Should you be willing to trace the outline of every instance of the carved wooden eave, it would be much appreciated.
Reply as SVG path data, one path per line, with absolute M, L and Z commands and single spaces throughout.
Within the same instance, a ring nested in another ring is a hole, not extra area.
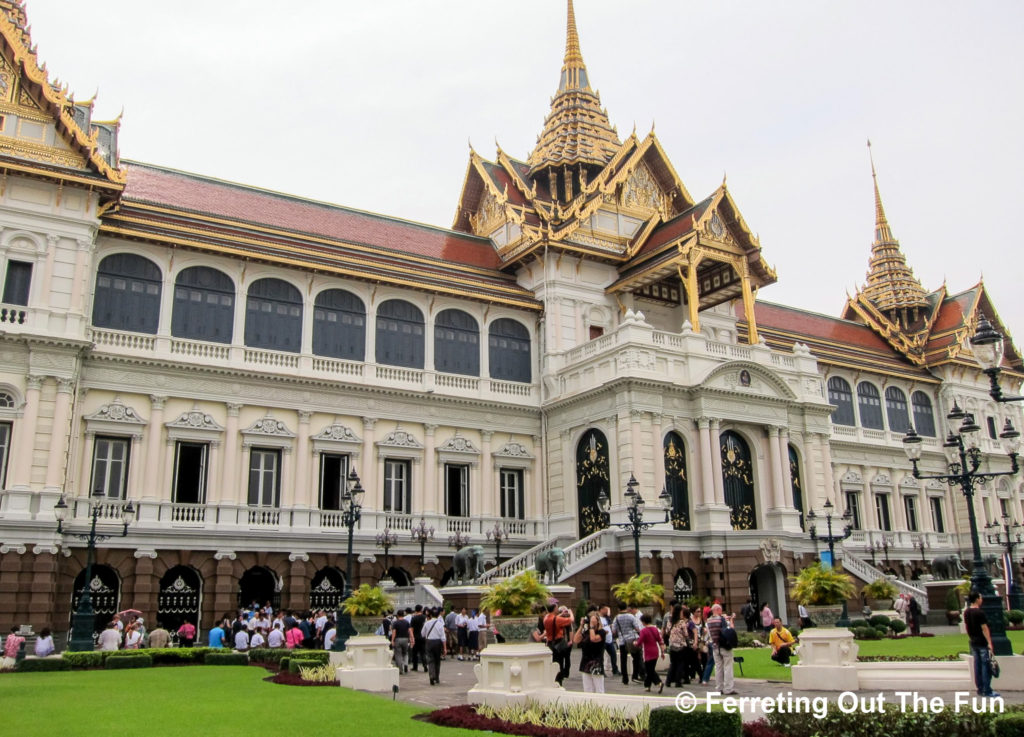
M 46 159 L 39 151 L 30 156 L 18 156 L 19 139 L 14 138 L 0 150 L 0 168 L 56 181 L 73 183 L 92 188 L 103 193 L 105 198 L 116 196 L 123 190 L 126 177 L 125 171 L 111 166 L 100 151 L 98 122 L 85 131 L 74 119 L 73 110 L 78 107 L 92 111 L 93 100 L 78 104 L 69 94 L 67 87 L 49 79 L 45 64 L 40 65 L 27 28 L 21 28 L 12 21 L 6 9 L 0 12 L 0 38 L 3 56 L 10 61 L 20 92 L 11 102 L 0 105 L 16 113 L 34 108 L 37 115 L 44 114 L 55 126 L 58 134 L 83 161 L 82 169 L 62 163 L 46 163 Z M 102 125 L 119 127 L 120 119 Z
M 927 333 L 909 335 L 902 331 L 899 325 L 894 323 L 859 293 L 852 298 L 848 298 L 844 314 L 852 313 L 867 325 L 891 346 L 912 363 L 917 366 L 925 365 L 924 345 L 926 341 Z

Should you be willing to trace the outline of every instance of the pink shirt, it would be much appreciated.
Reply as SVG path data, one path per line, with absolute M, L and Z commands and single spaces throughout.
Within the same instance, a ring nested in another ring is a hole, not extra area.
M 294 627 L 285 632 L 286 648 L 293 649 L 302 643 L 304 639 L 304 635 L 300 627 Z
M 663 642 L 662 634 L 658 628 L 652 625 L 642 627 L 638 638 L 638 642 L 642 649 L 644 661 L 657 660 L 660 654 L 660 646 Z
M 20 649 L 21 644 L 25 642 L 25 638 L 21 636 L 12 633 L 8 635 L 5 641 L 4 650 L 4 657 L 11 658 L 16 658 Z

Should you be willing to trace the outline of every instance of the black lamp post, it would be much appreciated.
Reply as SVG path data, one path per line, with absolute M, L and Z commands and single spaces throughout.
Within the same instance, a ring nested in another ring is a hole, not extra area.
M 501 564 L 500 555 L 500 550 L 502 542 L 508 539 L 509 533 L 500 523 L 496 522 L 493 528 L 485 533 L 488 540 L 493 540 L 496 546 L 496 565 Z
M 1004 403 L 1024 401 L 1024 396 L 1004 395 L 999 382 L 999 378 L 1004 351 L 1004 344 L 1002 335 L 995 329 L 985 316 L 981 315 L 974 336 L 970 339 L 975 359 L 990 381 L 990 395 L 996 402 Z
M 977 521 L 973 503 L 975 487 L 986 483 L 989 478 L 1014 475 L 1019 471 L 1018 456 L 1020 436 L 1008 419 L 1000 436 L 1011 462 L 1011 470 L 999 472 L 979 472 L 983 456 L 977 444 L 977 437 L 980 430 L 972 414 L 964 413 L 955 402 L 946 419 L 962 422 L 956 434 L 950 431 L 944 444 L 948 467 L 948 474 L 922 475 L 918 468 L 922 450 L 922 439 L 912 428 L 903 439 L 905 451 L 912 464 L 915 479 L 932 479 L 945 480 L 952 487 L 959 486 L 966 500 L 975 568 L 971 576 L 972 588 L 983 595 L 982 608 L 987 618 L 995 655 L 1012 655 L 1012 647 L 1006 635 L 1002 602 L 996 592 L 982 558 Z
M 354 528 L 361 518 L 361 503 L 365 491 L 361 485 L 358 475 L 353 468 L 348 475 L 348 484 L 342 496 L 342 521 L 348 530 L 345 591 L 343 597 L 343 604 L 352 595 L 353 563 L 353 540 Z M 344 652 L 348 638 L 358 634 L 351 622 L 351 616 L 342 608 L 338 615 L 335 639 L 331 650 Z
M 927 540 L 925 535 L 919 535 L 914 542 L 915 548 L 921 552 L 922 574 L 927 568 L 926 551 L 928 547 Z
M 388 577 L 390 567 L 389 562 L 389 550 L 398 543 L 397 535 L 391 532 L 389 528 L 386 528 L 376 536 L 376 546 L 384 548 L 384 578 Z
M 462 548 L 470 544 L 471 538 L 468 534 L 463 535 L 461 531 L 456 531 L 455 535 L 450 535 L 448 539 L 448 545 L 457 551 Z
M 821 540 L 828 545 L 831 565 L 835 567 L 836 563 L 834 550 L 835 542 L 840 542 L 850 537 L 852 533 L 852 513 L 848 508 L 840 519 L 845 523 L 842 534 L 833 534 L 832 522 L 834 517 L 833 512 L 834 506 L 830 500 L 826 500 L 824 507 L 824 514 L 827 531 L 827 535 L 818 535 L 815 522 L 817 516 L 812 508 L 807 514 L 807 518 L 812 522 L 809 532 L 813 541 Z M 836 622 L 836 627 L 849 627 L 850 623 L 846 598 L 843 599 L 841 617 Z
M 865 552 L 871 556 L 872 567 L 877 568 L 877 553 L 881 551 L 881 545 L 875 542 L 873 536 L 869 533 L 865 547 Z
M 1021 544 L 1023 526 L 1019 523 L 1011 519 L 1008 515 L 1003 515 L 1001 524 L 994 522 L 986 526 L 986 538 L 989 544 L 1005 547 L 1007 551 L 1010 570 L 1006 572 L 1008 578 L 1013 578 L 1008 593 L 1010 609 L 1024 609 L 1024 592 L 1021 588 L 1017 571 L 1013 570 L 1014 563 L 1013 554 L 1014 548 Z
M 93 633 L 95 624 L 95 615 L 91 600 L 91 589 L 92 572 L 95 556 L 96 543 L 109 539 L 114 535 L 97 534 L 96 528 L 104 497 L 102 489 L 95 489 L 89 501 L 91 506 L 90 516 L 91 518 L 89 533 L 66 532 L 63 525 L 68 516 L 69 508 L 63 495 L 54 507 L 54 513 L 57 520 L 57 533 L 61 535 L 69 535 L 85 541 L 87 546 L 87 560 L 83 589 L 77 607 L 72 617 L 72 630 L 68 648 L 72 651 L 92 651 L 94 647 Z M 130 500 L 122 509 L 123 528 L 120 537 L 127 536 L 128 527 L 135 519 L 136 511 Z
M 420 523 L 411 529 L 411 535 L 414 542 L 420 544 L 419 569 L 419 575 L 421 578 L 424 574 L 424 561 L 425 547 L 426 543 L 434 537 L 434 527 L 428 527 L 425 522 L 425 518 L 421 517 Z
M 639 576 L 641 572 L 639 540 L 642 532 L 657 524 L 663 524 L 669 522 L 672 499 L 664 487 L 658 498 L 661 508 L 665 514 L 665 519 L 657 522 L 642 522 L 646 503 L 636 488 L 639 485 L 632 473 L 626 485 L 627 489 L 624 495 L 627 503 L 628 522 L 622 523 L 611 523 L 609 520 L 608 525 L 629 530 L 633 536 L 634 548 L 635 576 Z M 610 501 L 606 492 L 602 489 L 597 500 L 598 507 L 607 521 L 609 517 Z

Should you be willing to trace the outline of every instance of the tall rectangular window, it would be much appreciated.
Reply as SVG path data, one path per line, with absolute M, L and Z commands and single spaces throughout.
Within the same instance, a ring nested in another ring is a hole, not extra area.
M 5 304 L 28 306 L 32 269 L 32 263 L 17 261 L 8 261 L 2 300 Z
M 935 532 L 944 533 L 944 525 L 942 497 L 934 496 L 930 498 L 932 525 Z
M 94 443 L 92 483 L 90 488 L 93 495 L 100 493 L 110 499 L 123 499 L 125 495 L 128 474 L 129 462 L 130 440 L 125 438 L 97 436 Z
M 876 516 L 879 529 L 885 531 L 892 531 L 889 502 L 889 495 L 883 493 L 875 494 Z
M 445 512 L 448 516 L 457 517 L 470 517 L 469 498 L 469 466 L 460 464 L 445 464 L 445 495 L 446 507 Z
M 8 422 L 0 422 L 0 488 L 6 487 L 6 474 L 10 452 L 12 428 L 12 423 Z
M 524 519 L 524 504 L 523 471 L 519 469 L 500 469 L 500 513 L 503 518 Z
M 987 416 L 986 421 L 988 433 L 990 439 L 997 439 L 998 437 L 997 427 L 995 418 L 991 416 Z
M 410 460 L 384 459 L 384 511 L 411 513 L 410 485 L 411 467 Z
M 342 507 L 342 496 L 346 488 L 349 462 L 349 457 L 342 454 L 320 453 L 320 473 L 319 488 L 320 510 L 339 511 Z
M 918 524 L 916 504 L 916 498 L 912 496 L 905 496 L 904 499 L 907 524 L 907 529 L 912 532 L 918 531 Z
M 846 505 L 851 515 L 851 525 L 853 529 L 858 530 L 862 529 L 861 521 L 861 517 L 859 505 L 859 496 L 858 492 L 850 491 L 845 492 L 846 501 Z
M 278 507 L 280 500 L 280 473 L 281 451 L 277 449 L 252 448 L 250 454 L 248 504 L 252 506 Z
M 179 441 L 176 446 L 173 497 L 175 503 L 204 504 L 206 500 L 207 469 L 209 445 L 204 443 Z

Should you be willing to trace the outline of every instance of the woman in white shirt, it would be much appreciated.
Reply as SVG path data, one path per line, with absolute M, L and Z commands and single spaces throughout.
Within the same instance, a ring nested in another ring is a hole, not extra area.
M 139 649 L 142 641 L 142 635 L 138 628 L 138 626 L 134 624 L 129 625 L 124 637 L 124 649 Z
M 44 628 L 40 633 L 35 643 L 35 653 L 37 657 L 46 657 L 55 653 L 55 648 L 50 628 Z

